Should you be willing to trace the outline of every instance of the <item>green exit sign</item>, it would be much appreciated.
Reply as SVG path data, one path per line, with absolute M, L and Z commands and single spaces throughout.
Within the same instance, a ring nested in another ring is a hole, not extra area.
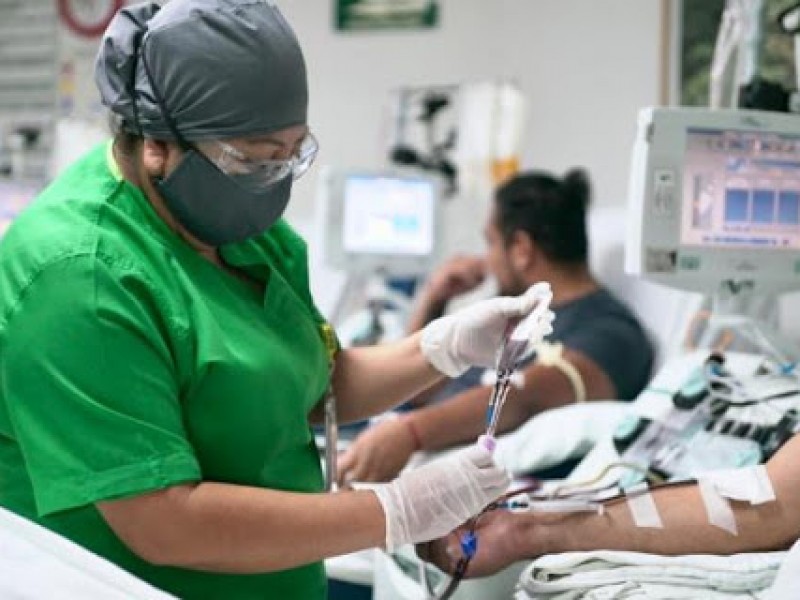
M 409 29 L 429 29 L 438 25 L 439 15 L 439 0 L 336 0 L 336 25 L 338 30 L 346 31 L 373 30 Z

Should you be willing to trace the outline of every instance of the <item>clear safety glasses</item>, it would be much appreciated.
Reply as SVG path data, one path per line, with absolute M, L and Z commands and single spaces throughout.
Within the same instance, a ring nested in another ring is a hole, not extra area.
M 220 152 L 216 157 L 210 157 L 212 161 L 221 171 L 235 178 L 239 182 L 251 188 L 263 188 L 278 182 L 290 175 L 295 180 L 307 172 L 314 160 L 319 150 L 319 145 L 313 134 L 308 133 L 301 143 L 295 155 L 287 159 L 268 159 L 260 160 L 249 158 L 236 148 L 222 141 L 215 141 L 214 144 Z

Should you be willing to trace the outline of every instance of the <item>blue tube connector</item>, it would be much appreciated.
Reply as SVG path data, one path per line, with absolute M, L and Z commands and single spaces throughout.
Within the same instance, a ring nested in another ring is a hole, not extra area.
M 477 536 L 474 532 L 467 532 L 462 535 L 460 542 L 462 552 L 465 557 L 470 559 L 473 558 L 477 551 L 477 545 L 478 541 Z

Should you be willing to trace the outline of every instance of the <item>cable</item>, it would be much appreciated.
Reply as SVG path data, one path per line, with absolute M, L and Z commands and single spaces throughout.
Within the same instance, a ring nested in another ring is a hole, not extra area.
M 495 383 L 487 409 L 486 422 L 487 426 L 486 431 L 486 435 L 490 437 L 494 437 L 499 420 L 500 414 L 507 398 L 511 385 L 511 378 L 514 372 L 514 368 L 506 369 L 502 369 L 498 368 Z
M 622 461 L 611 463 L 603 468 L 598 475 L 589 480 L 575 483 L 563 484 L 555 488 L 549 497 L 554 499 L 566 497 L 561 490 L 575 488 L 586 488 L 601 482 L 614 468 L 626 468 L 641 473 L 650 482 L 656 484 L 661 484 L 665 483 L 665 479 L 657 474 L 653 473 L 647 468 L 637 464 Z

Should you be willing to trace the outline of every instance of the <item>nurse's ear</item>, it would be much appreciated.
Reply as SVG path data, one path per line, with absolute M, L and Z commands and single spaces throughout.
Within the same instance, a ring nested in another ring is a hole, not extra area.
M 142 164 L 146 173 L 150 179 L 163 178 L 165 174 L 165 170 L 167 159 L 167 148 L 165 142 L 149 139 L 144 139 L 142 146 Z
M 168 142 L 150 139 L 144 139 L 142 147 L 142 164 L 146 173 L 150 179 L 163 179 L 178 163 L 182 154 L 177 145 Z

